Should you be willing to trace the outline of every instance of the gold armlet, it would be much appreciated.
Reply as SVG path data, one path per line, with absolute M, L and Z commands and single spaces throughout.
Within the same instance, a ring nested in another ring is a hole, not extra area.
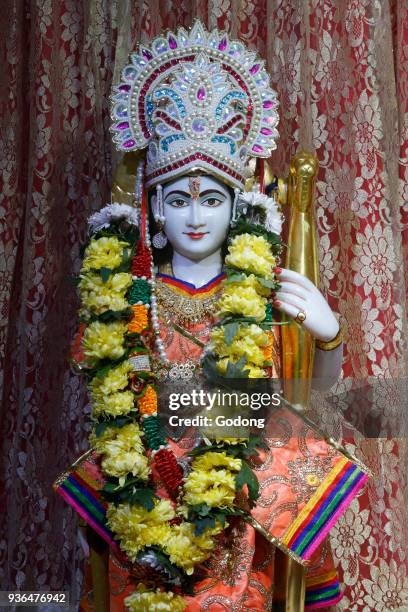
M 342 329 L 343 328 L 339 327 L 339 330 L 336 336 L 331 340 L 327 342 L 322 341 L 320 340 L 316 340 L 316 347 L 321 350 L 326 351 L 330 351 L 335 349 L 342 344 L 343 340 L 343 336 Z

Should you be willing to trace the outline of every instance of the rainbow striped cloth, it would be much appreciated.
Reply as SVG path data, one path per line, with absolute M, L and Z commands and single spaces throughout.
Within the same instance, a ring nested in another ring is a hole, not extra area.
M 311 578 L 306 577 L 306 587 L 305 610 L 317 609 L 334 605 L 340 601 L 342 597 L 342 593 L 336 569 L 323 575 L 322 575 Z
M 324 480 L 280 539 L 283 545 L 291 551 L 302 561 L 308 561 L 313 553 L 329 532 L 332 527 L 368 479 L 368 474 L 346 457 L 342 456 L 336 463 Z
M 115 551 L 118 555 L 123 556 L 117 543 L 114 539 L 112 531 L 108 527 L 106 521 L 106 513 L 107 503 L 104 501 L 99 492 L 104 483 L 100 470 L 96 454 L 92 451 L 88 451 L 74 463 L 72 467 L 58 478 L 54 484 L 54 490 L 58 492 L 78 513 Z
M 283 549 L 289 549 L 302 565 L 307 565 L 311 556 L 368 478 L 367 473 L 350 460 L 343 456 L 337 462 L 295 519 L 279 539 Z M 119 550 L 118 545 L 106 523 L 106 504 L 99 492 L 104 483 L 96 454 L 90 450 L 78 460 L 68 471 L 63 473 L 54 484 L 54 488 L 84 519 L 97 533 L 115 549 Z
M 275 538 L 277 545 L 304 566 L 309 565 L 311 556 L 358 492 L 368 479 L 368 474 L 354 462 L 340 454 L 336 459 L 332 468 L 293 522 L 287 527 L 283 535 Z M 71 468 L 60 476 L 54 484 L 54 488 L 79 514 L 112 548 L 117 556 L 125 563 L 129 561 L 121 550 L 106 522 L 106 503 L 100 494 L 104 481 L 97 456 L 92 450 L 79 458 Z M 342 595 L 336 570 L 325 574 L 306 578 L 306 590 L 305 611 L 333 605 L 341 599 Z

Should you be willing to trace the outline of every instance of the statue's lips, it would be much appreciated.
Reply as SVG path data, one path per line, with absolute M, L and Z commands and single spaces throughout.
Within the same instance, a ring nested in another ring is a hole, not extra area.
M 202 238 L 210 232 L 197 233 L 195 232 L 190 232 L 188 233 L 184 232 L 184 234 L 188 236 L 192 239 L 194 240 L 198 240 Z

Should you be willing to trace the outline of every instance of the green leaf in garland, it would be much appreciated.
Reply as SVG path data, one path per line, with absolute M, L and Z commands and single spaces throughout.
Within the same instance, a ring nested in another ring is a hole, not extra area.
M 210 445 L 203 445 L 196 448 L 189 452 L 189 456 L 194 457 L 199 456 L 208 452 L 225 452 L 229 455 L 238 458 L 245 459 L 251 457 L 258 457 L 258 449 L 270 450 L 269 449 L 268 445 L 264 442 L 260 436 L 250 435 L 247 441 L 232 445 L 221 442 L 214 442 Z M 194 509 L 198 508 L 194 505 Z
M 225 377 L 226 379 L 233 378 L 247 378 L 249 373 L 249 369 L 245 370 L 244 367 L 246 364 L 246 356 L 242 356 L 237 362 L 228 361 Z
M 92 239 L 98 239 L 102 237 L 110 237 L 115 236 L 124 241 L 130 244 L 128 246 L 133 246 L 137 242 L 139 238 L 139 233 L 138 228 L 134 225 L 129 224 L 123 220 L 115 220 L 110 223 L 109 228 L 104 228 L 97 232 L 92 235 Z
M 189 506 L 190 511 L 200 516 L 201 517 L 206 517 L 210 515 L 212 509 L 209 505 L 204 502 L 205 503 L 197 504 Z
M 276 280 L 274 279 L 267 279 L 263 277 L 259 276 L 257 276 L 257 281 L 264 287 L 268 289 L 276 289 L 276 288 L 278 284 Z
M 107 267 L 101 267 L 99 270 L 99 272 L 103 282 L 106 283 L 109 279 L 112 273 L 112 269 Z
M 195 535 L 202 535 L 207 529 L 211 529 L 215 527 L 217 522 L 219 522 L 223 528 L 225 525 L 225 514 L 224 509 L 220 510 L 220 509 L 210 507 L 205 503 L 189 507 L 188 520 L 190 522 L 195 526 Z
M 148 511 L 152 511 L 154 507 L 154 500 L 156 497 L 153 490 L 149 488 L 136 488 L 129 497 L 129 501 L 130 505 L 137 504 L 141 505 L 144 509 Z
M 120 488 L 118 484 L 112 482 L 106 481 L 102 489 L 102 493 L 105 493 L 109 495 L 114 495 L 118 490 Z
M 99 379 L 103 378 L 107 375 L 109 371 L 118 365 L 124 360 L 122 359 L 120 360 L 106 363 L 106 359 L 95 371 L 95 372 L 94 376 Z
M 96 321 L 100 321 L 106 323 L 122 320 L 128 320 L 132 317 L 132 312 L 131 308 L 125 308 L 125 309 L 113 311 L 114 310 L 107 310 L 98 315 L 93 315 L 89 316 L 89 314 L 80 318 L 84 321 L 89 324 Z
M 235 322 L 237 323 L 250 324 L 255 323 L 259 324 L 258 320 L 256 318 L 252 317 L 247 317 L 232 315 L 228 315 L 224 317 L 217 323 L 216 323 L 214 327 L 218 327 L 223 326 L 227 324 Z
M 196 518 L 191 521 L 194 524 L 195 528 L 195 535 L 198 536 L 203 534 L 207 529 L 211 529 L 215 527 L 216 524 L 215 517 L 211 516 L 204 518 Z
M 195 535 L 202 535 L 207 529 L 211 529 L 215 527 L 218 522 L 222 528 L 225 528 L 226 522 L 228 516 L 234 516 L 247 517 L 248 513 L 244 509 L 236 507 L 210 508 L 207 514 L 203 515 L 196 509 L 200 507 L 196 505 L 189 508 L 188 521 L 195 526 Z M 204 507 L 207 504 L 203 504 Z
M 237 269 L 231 268 L 226 268 L 225 272 L 227 276 L 226 283 L 231 283 L 243 281 L 247 278 L 247 274 L 243 272 L 239 272 Z
M 104 312 L 97 317 L 95 317 L 95 320 L 99 320 L 105 322 L 116 321 L 130 318 L 132 314 L 132 310 L 129 308 L 125 309 L 116 311 L 108 310 Z
M 157 497 L 155 494 L 153 489 L 145 485 L 145 483 L 141 480 L 128 475 L 127 479 L 123 485 L 120 485 L 118 479 L 111 479 L 106 481 L 101 491 L 103 498 L 107 501 L 115 504 L 124 503 L 128 503 L 131 505 L 138 504 L 148 511 L 154 510 L 154 501 Z
M 130 504 L 131 506 L 137 504 L 149 512 L 153 510 L 156 497 L 154 491 L 150 487 L 140 486 L 129 486 L 125 483 L 123 487 L 107 481 L 101 490 L 102 497 L 108 502 L 116 505 L 126 503 Z
M 239 330 L 239 326 L 238 322 L 234 321 L 223 326 L 224 328 L 224 336 L 225 342 L 227 346 L 231 345 L 232 342 Z
M 122 260 L 122 264 L 126 264 L 131 260 L 132 250 L 129 248 L 124 248 L 123 251 Z
M 260 285 L 268 289 L 277 291 L 280 287 L 279 281 L 276 278 L 268 279 L 262 276 L 252 273 L 254 272 L 248 273 L 242 272 L 238 269 L 230 266 L 226 270 L 227 277 L 226 284 L 231 283 L 243 281 L 248 278 L 250 274 L 256 278 Z
M 132 422 L 132 418 L 129 416 L 120 416 L 122 417 L 117 417 L 113 419 L 103 421 L 99 423 L 95 426 L 95 433 L 96 437 L 100 437 L 108 428 L 112 427 L 117 428 L 121 428 L 128 424 Z
M 272 305 L 269 301 L 266 306 L 265 322 L 272 322 L 273 318 L 272 313 Z
M 241 490 L 245 484 L 248 488 L 248 495 L 251 507 L 259 497 L 259 483 L 257 478 L 249 466 L 245 461 L 242 461 L 242 466 L 240 472 L 236 475 L 235 479 L 237 490 Z

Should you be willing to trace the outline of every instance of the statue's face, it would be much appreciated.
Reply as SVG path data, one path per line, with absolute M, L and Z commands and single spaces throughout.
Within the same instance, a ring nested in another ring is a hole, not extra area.
M 232 206 L 231 194 L 226 185 L 216 179 L 209 176 L 199 176 L 191 177 L 185 176 L 165 185 L 163 189 L 164 214 L 165 218 L 164 231 L 175 252 L 180 254 L 194 261 L 199 261 L 218 251 L 226 238 L 230 222 Z

